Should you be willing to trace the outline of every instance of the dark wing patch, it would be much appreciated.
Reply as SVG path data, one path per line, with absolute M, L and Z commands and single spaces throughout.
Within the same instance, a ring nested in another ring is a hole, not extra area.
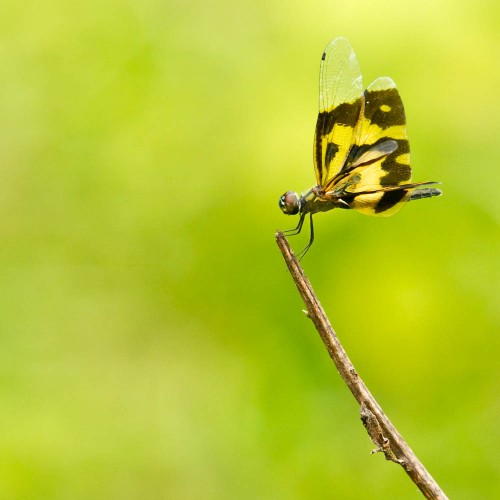
M 406 122 L 403 104 L 396 87 L 382 90 L 371 90 L 367 89 L 365 93 L 365 117 L 369 117 L 371 123 L 375 125 L 382 130 L 386 130 L 387 128 L 399 125 L 405 126 Z
M 400 202 L 406 197 L 408 197 L 408 190 L 400 190 L 384 192 L 380 199 L 376 204 L 374 208 L 375 214 L 379 214 L 387 211 L 392 208 Z

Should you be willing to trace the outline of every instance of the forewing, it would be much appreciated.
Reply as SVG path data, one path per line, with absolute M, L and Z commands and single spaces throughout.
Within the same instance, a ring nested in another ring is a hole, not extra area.
M 343 38 L 335 38 L 326 48 L 323 54 L 320 69 L 319 110 L 315 133 L 314 154 L 314 161 L 317 184 L 322 187 L 326 186 L 344 166 L 352 145 L 358 134 L 358 125 L 363 106 L 363 89 L 362 78 L 359 65 L 354 52 L 348 41 Z

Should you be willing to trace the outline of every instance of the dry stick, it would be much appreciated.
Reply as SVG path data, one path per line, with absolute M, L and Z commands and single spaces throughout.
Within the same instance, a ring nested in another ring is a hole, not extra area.
M 427 499 L 446 499 L 448 498 L 425 468 L 384 413 L 381 408 L 359 376 L 343 348 L 310 284 L 282 232 L 278 232 L 276 236 L 277 242 L 293 279 L 306 306 L 308 317 L 312 320 L 341 376 L 360 405 L 361 419 L 371 439 L 378 448 L 372 452 L 382 451 L 386 459 L 400 464 Z

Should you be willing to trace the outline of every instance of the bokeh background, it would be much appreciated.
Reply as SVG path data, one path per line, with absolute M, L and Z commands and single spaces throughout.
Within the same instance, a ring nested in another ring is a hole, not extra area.
M 373 447 L 359 421 L 359 409 L 341 380 L 307 317 L 273 239 L 276 228 L 291 228 L 297 221 L 280 214 L 277 199 L 286 189 L 305 190 L 313 184 L 312 143 L 317 110 L 319 61 L 325 45 L 336 36 L 347 36 L 356 51 L 366 83 L 385 74 L 396 80 L 406 107 L 415 180 L 442 180 L 444 197 L 410 204 L 394 218 L 379 219 L 338 210 L 316 217 L 317 242 L 302 263 L 356 368 L 405 438 L 450 498 L 492 498 L 499 492 L 498 373 L 500 214 L 499 3 L 490 1 L 394 1 L 230 2 L 82 0 L 2 2 L 0 9 L 0 273 L 0 497 L 8 499 L 234 499 L 419 498 L 419 492 L 400 468 L 369 452 Z M 305 245 L 307 234 L 290 241 L 297 251 Z

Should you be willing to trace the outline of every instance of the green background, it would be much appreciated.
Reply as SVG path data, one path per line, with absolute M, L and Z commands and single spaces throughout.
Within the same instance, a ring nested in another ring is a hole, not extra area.
M 81 0 L 71 1 L 2 2 L 0 9 L 0 216 L 0 498 L 17 499 L 234 499 L 419 498 L 419 493 L 401 468 L 369 453 L 373 448 L 359 420 L 359 408 L 338 375 L 308 318 L 274 241 L 275 230 L 293 227 L 297 219 L 283 217 L 276 203 L 286 189 L 305 190 L 313 185 L 312 142 L 317 110 L 319 60 L 325 45 L 336 36 L 347 36 L 357 53 L 366 84 L 384 74 L 396 80 L 406 107 L 415 181 L 440 180 L 444 197 L 412 203 L 393 218 L 379 219 L 339 210 L 316 217 L 317 241 L 302 263 L 339 336 L 361 376 L 429 471 L 451 498 L 492 498 L 500 487 L 498 416 L 500 197 L 498 2 L 488 1 L 396 1 L 230 2 Z M 290 239 L 296 251 L 305 245 L 307 234 Z

